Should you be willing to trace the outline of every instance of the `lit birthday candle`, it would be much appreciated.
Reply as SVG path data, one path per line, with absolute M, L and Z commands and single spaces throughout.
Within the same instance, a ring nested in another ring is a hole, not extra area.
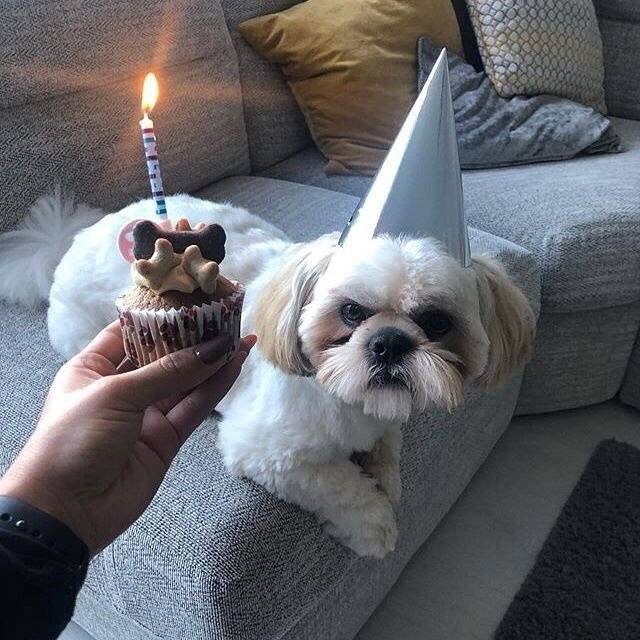
M 156 144 L 156 138 L 154 130 L 154 124 L 149 115 L 156 103 L 159 91 L 157 79 L 153 73 L 148 73 L 144 81 L 142 95 L 142 105 L 143 117 L 140 123 L 152 195 L 156 206 L 156 221 L 165 228 L 170 228 L 170 222 L 168 218 L 159 162 Z

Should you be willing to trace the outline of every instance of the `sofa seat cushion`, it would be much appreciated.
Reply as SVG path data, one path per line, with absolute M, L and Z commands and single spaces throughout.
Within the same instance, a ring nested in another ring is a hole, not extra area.
M 614 124 L 628 150 L 616 155 L 584 157 L 564 162 L 471 172 L 464 174 L 465 198 L 469 223 L 489 232 L 506 238 L 531 250 L 538 258 L 542 273 L 542 287 L 543 311 L 568 312 L 616 306 L 640 300 L 640 188 L 640 121 L 614 119 Z
M 463 172 L 464 194 L 469 224 L 529 249 L 537 257 L 542 279 L 542 306 L 544 312 L 569 312 L 629 304 L 640 299 L 640 181 L 640 121 L 613 118 L 613 123 L 627 149 L 625 153 L 603 156 L 587 156 L 568 161 L 524 166 Z M 309 148 L 265 171 L 261 175 L 302 182 L 361 196 L 366 192 L 371 179 L 357 176 L 326 176 L 323 171 L 324 161 L 317 150 Z
M 46 325 L 46 309 L 28 310 L 21 307 L 5 305 L 3 302 L 0 306 L 0 325 L 4 328 L 0 335 L 0 353 L 2 353 L 2 366 L 0 370 L 0 409 L 2 417 L 2 429 L 0 429 L 0 476 L 4 472 L 16 453 L 23 447 L 34 428 L 48 389 L 57 371 L 63 361 L 61 357 L 54 353 L 49 343 Z

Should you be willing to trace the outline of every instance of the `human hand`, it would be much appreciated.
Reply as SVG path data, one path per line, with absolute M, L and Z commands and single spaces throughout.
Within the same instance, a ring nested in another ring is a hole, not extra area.
M 203 344 L 173 353 L 136 370 L 123 371 L 124 351 L 120 327 L 115 321 L 105 329 L 82 351 L 64 365 L 54 379 L 37 427 L 22 451 L 0 481 L 0 494 L 19 498 L 52 515 L 69 526 L 87 545 L 92 555 L 104 548 L 138 518 L 151 501 L 181 445 L 222 399 L 238 377 L 243 363 L 256 340 L 255 336 L 244 337 L 233 360 L 226 362 L 231 340 L 222 336 Z

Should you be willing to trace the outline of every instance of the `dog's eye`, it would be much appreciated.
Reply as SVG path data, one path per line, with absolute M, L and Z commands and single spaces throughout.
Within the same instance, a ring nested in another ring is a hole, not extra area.
M 449 332 L 452 326 L 451 320 L 447 314 L 440 311 L 432 311 L 424 313 L 420 318 L 419 324 L 424 331 L 428 338 L 432 340 L 441 338 Z
M 362 322 L 367 318 L 367 314 L 364 308 L 355 303 L 346 303 L 340 309 L 340 313 L 343 320 L 348 326 L 356 326 Z

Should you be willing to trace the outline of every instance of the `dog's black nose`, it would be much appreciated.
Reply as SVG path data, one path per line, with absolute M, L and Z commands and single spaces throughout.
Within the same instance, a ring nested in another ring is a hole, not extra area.
M 378 363 L 387 365 L 394 363 L 401 359 L 413 346 L 411 339 L 405 333 L 398 329 L 393 327 L 384 327 L 376 332 L 372 337 L 369 343 L 369 348 L 374 358 Z

